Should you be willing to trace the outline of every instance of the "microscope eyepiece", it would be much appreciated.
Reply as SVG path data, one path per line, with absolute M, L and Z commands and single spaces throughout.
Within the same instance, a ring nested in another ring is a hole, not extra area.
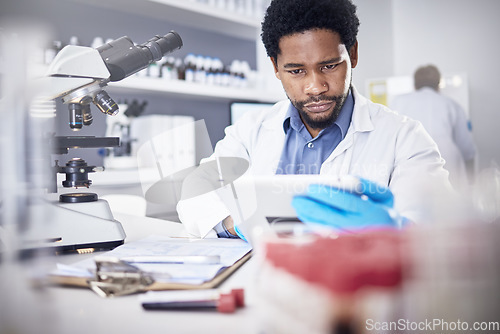
M 165 55 L 179 49 L 184 45 L 179 35 L 174 31 L 172 31 L 163 36 L 156 36 L 143 44 L 135 45 L 130 38 L 125 36 L 105 44 L 97 48 L 103 60 L 111 75 L 110 81 L 115 82 L 123 79 L 145 68 L 154 61 L 160 60 Z
M 153 57 L 153 61 L 157 61 L 161 59 L 164 55 L 172 52 L 177 49 L 180 49 L 183 45 L 181 37 L 174 31 L 172 31 L 166 35 L 162 37 L 162 36 L 157 35 L 151 39 L 147 42 L 141 45 L 148 48 L 151 53 Z

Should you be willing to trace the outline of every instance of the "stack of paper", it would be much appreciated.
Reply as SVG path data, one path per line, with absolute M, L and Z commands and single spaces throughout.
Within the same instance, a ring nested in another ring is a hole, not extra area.
M 213 279 L 223 270 L 233 265 L 251 251 L 251 245 L 239 239 L 199 239 L 173 238 L 161 236 L 151 236 L 144 239 L 119 246 L 113 250 L 99 255 L 99 257 L 106 256 L 125 260 L 142 271 L 153 276 L 156 282 L 197 285 L 202 284 Z M 96 267 L 94 258 L 90 258 L 69 266 L 60 264 L 53 275 L 61 277 L 71 277 L 90 278 L 94 276 Z M 212 260 L 205 263 L 190 263 L 192 258 L 206 256 Z M 168 260 L 168 256 L 177 259 L 174 261 Z M 214 257 L 220 261 L 213 261 Z

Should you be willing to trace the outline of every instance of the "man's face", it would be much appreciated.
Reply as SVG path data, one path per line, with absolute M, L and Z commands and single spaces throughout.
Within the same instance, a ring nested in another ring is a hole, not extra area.
M 280 52 L 277 59 L 272 59 L 276 76 L 281 81 L 289 99 L 299 112 L 302 120 L 311 134 L 316 137 L 320 130 L 332 124 L 338 116 L 347 96 L 351 82 L 351 69 L 357 65 L 357 43 L 348 51 L 337 33 L 324 29 L 315 29 L 283 37 L 279 42 Z

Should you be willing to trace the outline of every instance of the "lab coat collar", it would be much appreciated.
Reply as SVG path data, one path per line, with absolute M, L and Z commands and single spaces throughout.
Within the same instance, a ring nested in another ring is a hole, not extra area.
M 288 110 L 292 103 L 288 100 L 282 100 L 274 105 L 273 110 L 276 114 L 267 119 L 262 123 L 262 127 L 269 130 L 274 130 L 278 128 L 283 128 L 283 120 L 285 119 Z M 280 131 L 280 133 L 284 136 L 284 131 Z
M 325 166 L 329 165 L 334 159 L 345 152 L 347 155 L 343 160 L 340 170 L 341 175 L 348 173 L 350 167 L 352 152 L 353 151 L 348 149 L 351 148 L 354 143 L 354 137 L 357 132 L 369 132 L 374 130 L 374 126 L 371 117 L 369 109 L 369 101 L 360 94 L 354 86 L 351 86 L 352 92 L 354 99 L 354 108 L 349 128 L 345 137 L 334 150 L 330 156 L 325 161 L 320 170 L 323 171 Z
M 369 110 L 368 106 L 369 102 L 364 96 L 360 95 L 356 88 L 352 85 L 352 89 L 354 100 L 354 108 L 350 127 L 348 132 L 364 132 L 373 131 L 374 127 Z

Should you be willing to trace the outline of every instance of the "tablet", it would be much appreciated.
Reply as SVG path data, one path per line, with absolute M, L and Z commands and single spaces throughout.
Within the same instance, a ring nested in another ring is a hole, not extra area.
M 269 224 L 298 222 L 295 210 L 291 204 L 294 196 L 306 193 L 310 184 L 319 184 L 352 192 L 357 192 L 360 184 L 358 178 L 351 176 L 345 176 L 339 177 L 327 175 L 283 175 L 261 176 L 249 175 L 251 176 L 244 176 L 234 181 L 235 197 L 235 203 L 239 204 L 230 209 L 237 216 L 238 226 L 245 236 L 251 238 L 248 241 L 252 243 L 254 234 L 260 234 L 271 231 Z

